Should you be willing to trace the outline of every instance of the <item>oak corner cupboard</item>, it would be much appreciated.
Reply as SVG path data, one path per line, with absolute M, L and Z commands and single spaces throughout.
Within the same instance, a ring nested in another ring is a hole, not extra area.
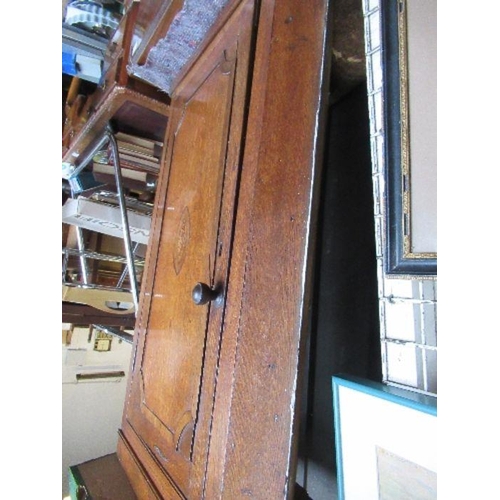
M 138 498 L 192 499 L 289 498 L 293 493 L 297 376 L 302 354 L 301 346 L 309 280 L 310 240 L 318 166 L 316 140 L 322 121 L 327 2 L 228 0 L 186 67 L 181 71 L 171 91 L 163 158 L 158 182 L 136 324 L 130 373 L 117 454 Z M 181 10 L 183 2 L 171 4 Z

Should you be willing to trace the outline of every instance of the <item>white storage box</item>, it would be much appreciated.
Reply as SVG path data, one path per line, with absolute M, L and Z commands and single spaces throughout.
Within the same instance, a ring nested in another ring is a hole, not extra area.
M 76 199 L 68 199 L 62 209 L 62 222 L 78 226 L 82 228 L 117 237 L 123 239 L 123 229 L 120 208 L 87 199 L 88 198 L 80 197 Z M 149 236 L 151 221 L 151 216 L 140 214 L 127 210 L 130 235 L 131 240 L 140 243 L 147 244 Z

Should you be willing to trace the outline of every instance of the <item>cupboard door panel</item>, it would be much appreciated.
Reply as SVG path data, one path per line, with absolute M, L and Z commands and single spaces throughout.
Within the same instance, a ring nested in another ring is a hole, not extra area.
M 169 151 L 158 188 L 160 196 L 154 216 L 148 275 L 144 283 L 129 397 L 125 411 L 125 420 L 176 485 L 189 497 L 202 498 L 203 478 L 209 443 L 211 415 L 215 388 L 217 363 L 225 308 L 225 285 L 228 277 L 236 196 L 240 164 L 252 21 L 253 2 L 245 2 L 234 14 L 196 62 L 173 94 L 167 145 Z M 219 299 L 197 306 L 192 299 L 192 289 L 199 282 L 207 284 L 219 293 Z
M 209 307 L 195 305 L 190 293 L 197 282 L 213 283 L 224 164 L 224 150 L 222 146 L 227 133 L 223 117 L 230 105 L 231 78 L 217 67 L 204 83 L 184 106 L 173 146 L 173 155 L 166 206 L 167 213 L 162 225 L 162 244 L 156 264 L 162 276 L 155 280 L 141 370 L 143 377 L 144 405 L 168 430 L 177 443 L 183 430 L 193 422 L 196 414 Z

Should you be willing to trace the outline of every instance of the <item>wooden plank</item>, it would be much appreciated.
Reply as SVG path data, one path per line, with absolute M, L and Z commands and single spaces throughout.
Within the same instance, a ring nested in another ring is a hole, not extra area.
M 147 474 L 148 479 L 163 498 L 168 498 L 169 500 L 186 499 L 174 486 L 171 479 L 165 473 L 157 463 L 155 458 L 148 451 L 137 435 L 127 423 L 123 429 L 119 431 L 119 443 L 118 454 L 121 461 L 125 462 L 131 459 L 139 464 L 136 466 L 130 466 L 129 471 L 134 473 Z M 138 467 L 143 471 L 139 472 Z
M 249 116 L 229 286 L 226 318 L 220 359 L 207 478 L 206 498 L 241 498 L 245 496 L 270 499 L 286 498 L 293 494 L 298 377 L 304 329 L 307 319 L 310 250 L 316 209 L 317 174 L 322 161 L 318 143 L 324 120 L 325 83 L 329 76 L 326 64 L 328 1 L 277 0 L 261 4 Z
M 147 472 L 138 460 L 133 451 L 121 433 L 119 433 L 119 436 L 117 448 L 117 454 L 124 471 L 125 471 L 137 497 L 142 500 L 159 500 L 163 498 L 149 478 Z
M 135 315 L 118 315 L 105 312 L 87 305 L 66 302 L 62 301 L 62 322 L 77 325 L 83 325 L 98 324 L 108 326 L 125 327 L 129 329 L 133 329 L 135 324 Z

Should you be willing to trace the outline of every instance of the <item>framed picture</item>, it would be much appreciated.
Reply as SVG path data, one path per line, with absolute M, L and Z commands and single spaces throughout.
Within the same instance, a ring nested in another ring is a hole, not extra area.
M 410 277 L 435 277 L 437 273 L 437 0 L 420 1 L 414 0 L 380 0 L 381 16 L 383 84 L 383 116 L 385 133 L 384 152 L 384 173 L 386 193 L 385 200 L 386 274 Z
M 434 397 L 354 377 L 336 376 L 332 378 L 333 388 L 338 493 L 338 500 L 429 500 L 437 498 L 437 401 Z

